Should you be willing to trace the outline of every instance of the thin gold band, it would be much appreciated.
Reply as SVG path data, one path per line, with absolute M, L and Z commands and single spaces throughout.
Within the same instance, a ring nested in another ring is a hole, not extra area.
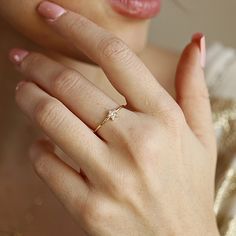
M 115 109 L 109 110 L 105 118 L 97 127 L 93 132 L 95 133 L 109 120 L 113 120 L 111 121 L 116 120 L 114 119 L 118 117 L 118 113 L 124 106 L 125 105 L 120 105 L 119 107 Z

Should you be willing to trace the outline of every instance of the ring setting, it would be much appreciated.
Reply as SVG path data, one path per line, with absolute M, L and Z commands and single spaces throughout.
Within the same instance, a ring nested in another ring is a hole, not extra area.
M 113 121 L 117 118 L 119 117 L 118 114 L 118 113 L 124 106 L 125 105 L 120 105 L 118 108 L 109 110 L 105 118 L 97 127 L 93 132 L 95 133 L 109 120 Z
M 107 117 L 113 121 L 114 120 L 117 118 L 118 118 L 118 111 L 115 109 L 111 109 L 113 110 L 109 110 Z

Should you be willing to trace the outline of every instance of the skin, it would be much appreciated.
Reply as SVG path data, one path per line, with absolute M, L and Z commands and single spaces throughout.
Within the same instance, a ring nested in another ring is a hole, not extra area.
M 87 17 L 101 26 L 111 31 L 125 41 L 134 51 L 138 53 L 142 51 L 146 45 L 147 33 L 150 20 L 133 20 L 122 17 L 113 11 L 107 1 L 108 0 L 89 0 L 91 1 L 83 0 L 72 0 L 68 1 L 62 0 L 57 0 L 55 2 Z M 86 61 L 86 58 L 79 52 L 74 53 L 74 49 L 62 38 L 50 30 L 46 24 L 42 22 L 35 12 L 35 10 L 41 1 L 37 0 L 28 1 L 24 0 L 19 3 L 24 11 L 19 11 L 16 9 L 15 0 L 3 0 L 1 3 L 2 7 L 0 7 L 0 15 L 15 28 L 20 30 L 21 33 L 44 47 L 75 57 L 78 59 Z M 138 38 L 140 40 L 133 40 Z
M 76 221 L 84 233 L 90 235 L 218 235 L 213 209 L 214 193 L 214 181 L 216 157 L 216 143 L 212 125 L 208 94 L 200 61 L 199 41 L 193 41 L 187 46 L 182 55 L 175 78 L 176 82 L 176 102 L 140 60 L 144 55 L 137 57 L 129 46 L 129 39 L 125 43 L 106 30 L 98 27 L 90 21 L 67 9 L 67 13 L 50 24 L 41 18 L 42 23 L 47 25 L 50 30 L 64 39 L 68 45 L 74 45 L 75 54 L 84 59 L 84 54 L 106 71 L 106 77 L 118 92 L 121 97 L 110 96 L 95 86 L 84 76 L 68 67 L 65 61 L 53 60 L 41 54 L 30 52 L 22 62 L 17 62 L 17 70 L 30 81 L 19 84 L 16 93 L 16 101 L 23 112 L 45 132 L 50 139 L 37 141 L 30 149 L 30 156 L 36 172 L 50 188 Z M 104 116 L 104 112 L 109 108 L 117 107 L 122 97 L 126 98 L 127 106 L 120 111 L 119 123 L 111 122 L 99 130 L 98 135 L 93 134 L 88 127 L 94 129 Z M 54 142 L 84 171 L 82 175 L 60 160 L 55 150 Z M 73 20 L 77 21 L 76 27 L 65 27 Z M 11 58 L 19 51 L 13 49 L 10 54 Z M 143 48 L 139 46 L 134 50 L 141 53 Z M 141 74 L 143 79 L 136 83 Z M 94 47 L 99 42 L 102 47 Z M 85 99 L 89 92 L 93 95 Z M 87 24 L 84 28 L 81 19 Z M 91 37 L 94 33 L 100 37 Z

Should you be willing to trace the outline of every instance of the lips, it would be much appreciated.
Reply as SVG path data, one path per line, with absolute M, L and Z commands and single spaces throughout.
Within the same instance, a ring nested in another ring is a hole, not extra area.
M 161 4 L 161 0 L 108 0 L 115 11 L 125 16 L 134 18 L 145 19 L 151 18 L 158 14 L 160 10 Z

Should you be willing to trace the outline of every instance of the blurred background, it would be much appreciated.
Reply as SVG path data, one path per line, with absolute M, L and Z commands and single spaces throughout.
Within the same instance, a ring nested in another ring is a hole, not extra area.
M 157 43 L 161 46 L 179 50 L 183 48 L 193 33 L 198 31 L 203 32 L 206 36 L 208 45 L 214 42 L 220 42 L 227 46 L 236 48 L 236 0 L 162 0 L 162 9 L 160 15 L 155 18 L 152 22 L 150 40 Z

